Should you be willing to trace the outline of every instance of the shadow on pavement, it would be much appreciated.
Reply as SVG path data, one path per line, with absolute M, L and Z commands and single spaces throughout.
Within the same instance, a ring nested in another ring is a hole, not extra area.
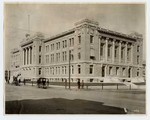
M 54 98 L 52 99 L 48 99 L 30 100 L 24 100 L 6 101 L 5 112 L 7 114 L 125 114 L 124 109 L 122 108 L 113 107 L 104 105 L 103 104 L 102 102 L 98 102 L 85 100 L 77 99 L 72 100 L 60 98 Z

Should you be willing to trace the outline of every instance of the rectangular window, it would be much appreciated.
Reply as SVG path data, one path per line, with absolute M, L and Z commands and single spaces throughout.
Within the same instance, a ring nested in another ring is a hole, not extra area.
M 78 36 L 78 43 L 81 44 L 81 36 Z
M 137 64 L 139 64 L 139 56 L 137 56 Z
M 41 52 L 41 47 L 43 46 L 39 46 L 39 52 Z
M 90 43 L 92 44 L 94 40 L 92 39 L 94 38 L 93 35 L 90 35 Z
M 58 67 L 58 74 L 60 74 L 60 67 Z
M 39 68 L 39 75 L 41 75 L 41 68 Z
M 119 67 L 116 67 L 116 75 L 119 75 Z
M 65 70 L 64 71 L 66 75 L 67 71 L 66 66 L 64 68 Z
M 60 48 L 60 41 L 59 43 L 59 50 Z
M 47 63 L 49 63 L 49 55 L 47 55 Z
M 71 69 L 71 73 L 74 74 L 74 66 L 72 64 Z
M 45 60 L 46 58 L 46 63 L 49 63 L 49 55 L 46 55 Z
M 50 74 L 52 74 L 52 68 L 50 66 Z
M 74 45 L 74 38 L 70 38 L 69 41 L 69 45 L 70 47 Z
M 41 62 L 41 55 L 39 55 L 39 65 Z
M 58 62 L 58 53 L 56 53 L 56 62 Z
M 72 41 L 70 37 L 69 42 L 69 46 L 72 46 Z
M 74 38 L 72 38 L 72 46 L 74 46 Z
M 62 52 L 62 61 L 64 61 L 64 52 Z
M 55 62 L 54 61 L 54 54 L 51 54 L 51 63 Z
M 67 40 L 65 40 L 65 47 L 67 47 Z
M 130 48 L 127 48 L 127 60 L 130 60 L 131 50 Z
M 56 43 L 56 48 L 58 51 L 58 43 Z
M 79 51 L 78 55 L 78 59 L 81 59 L 81 55 Z
M 70 60 L 73 61 L 74 59 L 74 54 L 73 56 L 74 50 L 71 50 L 70 53 Z
M 115 46 L 115 59 L 117 56 L 117 52 L 118 46 Z
M 66 51 L 64 52 L 65 56 L 65 61 L 67 61 L 67 52 Z
M 138 44 L 137 48 L 137 52 L 141 51 L 140 50 L 140 46 Z
M 54 44 L 51 44 L 51 51 L 55 50 L 54 49 Z
M 90 68 L 89 73 L 92 74 L 93 74 L 93 65 L 90 65 Z
M 109 75 L 112 75 L 112 67 L 109 67 Z
M 139 69 L 137 69 L 137 78 L 139 75 Z
M 108 57 L 111 57 L 111 45 L 108 45 Z
M 52 62 L 54 62 L 54 54 L 52 54 Z
M 57 74 L 57 66 L 56 68 L 56 76 Z
M 122 68 L 122 73 L 124 77 L 125 75 L 125 68 Z
M 93 79 L 90 79 L 90 82 L 93 82 Z
M 54 66 L 52 69 L 52 73 L 54 76 Z
M 62 41 L 63 47 L 64 49 L 65 46 L 64 41 Z
M 101 43 L 100 48 L 100 56 L 103 56 L 104 54 L 103 55 L 104 51 L 104 43 Z
M 78 74 L 82 73 L 81 72 L 81 65 L 78 65 Z
M 121 59 L 125 58 L 124 57 L 124 47 L 122 47 L 121 50 Z
M 53 51 L 55 48 L 54 47 L 54 43 L 53 46 Z
M 51 45 L 51 52 L 52 50 L 52 43 Z
M 60 53 L 59 54 L 58 60 L 59 59 L 58 61 L 60 62 Z
M 47 45 L 46 48 L 46 52 L 50 51 L 49 50 L 49 45 Z

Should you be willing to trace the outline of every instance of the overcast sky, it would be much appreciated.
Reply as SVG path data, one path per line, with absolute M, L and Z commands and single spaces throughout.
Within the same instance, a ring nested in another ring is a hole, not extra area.
M 143 34 L 144 38 L 144 45 L 145 43 L 145 6 L 141 4 L 107 4 L 5 4 L 5 14 L 4 12 L 5 20 L 4 19 L 5 28 L 4 26 L 5 32 L 5 56 L 6 68 L 9 68 L 10 54 L 10 50 L 14 48 L 19 46 L 19 44 L 25 36 L 27 32 L 28 28 L 28 15 L 30 15 L 30 28 L 32 35 L 36 32 L 40 32 L 44 33 L 46 37 L 57 34 L 64 31 L 74 27 L 74 23 L 82 19 L 86 18 L 93 19 L 99 22 L 99 26 L 120 32 L 122 32 L 128 34 L 135 31 L 141 34 Z M 144 51 L 144 58 L 143 58 L 145 61 L 145 48 Z

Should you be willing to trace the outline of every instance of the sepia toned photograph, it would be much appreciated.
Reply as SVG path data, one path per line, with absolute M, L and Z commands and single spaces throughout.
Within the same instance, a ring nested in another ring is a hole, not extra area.
M 24 3 L 4 3 L 4 63 L 4 89 L 5 103 L 4 107 L 5 115 L 16 114 L 99 114 L 97 115 L 106 114 L 110 115 L 113 114 L 125 115 L 132 114 L 146 114 L 146 41 L 145 20 L 146 16 L 145 11 L 145 4 L 139 3 L 130 3 L 126 4 L 122 3 L 118 4 L 112 3 L 107 4 L 97 3 L 78 3 L 74 4 L 68 3 Z

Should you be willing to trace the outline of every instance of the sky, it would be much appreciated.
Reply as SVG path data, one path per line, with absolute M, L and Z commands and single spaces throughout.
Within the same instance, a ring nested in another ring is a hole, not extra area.
M 11 49 L 18 47 L 19 47 L 20 42 L 25 38 L 25 35 L 28 31 L 28 15 L 30 15 L 30 28 L 31 34 L 33 34 L 37 32 L 41 32 L 44 33 L 45 37 L 50 37 L 50 36 L 58 34 L 69 29 L 73 28 L 75 23 L 85 18 L 93 19 L 94 20 L 99 22 L 99 26 L 105 28 L 116 31 L 124 33 L 129 34 L 133 32 L 137 32 L 143 35 L 144 41 L 144 49 L 143 56 L 144 54 L 143 60 L 145 60 L 145 25 L 145 8 L 144 4 L 40 4 L 30 4 L 18 4 L 10 4 L 6 3 L 4 7 L 4 32 L 5 56 L 5 68 L 9 70 L 10 53 Z

